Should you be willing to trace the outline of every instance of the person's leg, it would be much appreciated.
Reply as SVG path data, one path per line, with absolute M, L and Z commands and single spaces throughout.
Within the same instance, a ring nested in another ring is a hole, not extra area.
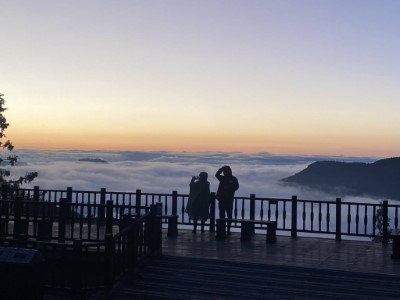
M 201 222 L 201 232 L 204 232 L 205 221 L 203 219 Z
M 198 220 L 197 219 L 196 217 L 193 221 L 194 226 L 192 232 L 192 233 L 196 233 Z
M 226 210 L 227 217 L 228 219 L 232 219 L 233 215 L 232 216 L 233 208 L 233 201 L 227 205 Z M 227 234 L 230 235 L 231 223 L 231 221 L 228 221 L 227 224 Z
M 228 214 L 228 211 L 225 202 L 221 201 L 219 201 L 219 215 L 220 219 L 230 218 Z M 230 234 L 230 222 L 228 222 L 228 234 Z

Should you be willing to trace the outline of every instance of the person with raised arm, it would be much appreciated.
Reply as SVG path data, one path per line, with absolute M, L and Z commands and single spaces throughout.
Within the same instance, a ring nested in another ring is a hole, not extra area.
M 216 199 L 218 200 L 219 214 L 219 218 L 223 219 L 227 218 L 232 220 L 233 204 L 235 191 L 239 189 L 239 183 L 237 178 L 232 175 L 232 170 L 230 166 L 225 165 L 218 170 L 215 175 L 218 180 L 219 180 L 219 184 L 216 195 Z M 227 229 L 227 234 L 230 235 L 231 222 L 228 220 Z

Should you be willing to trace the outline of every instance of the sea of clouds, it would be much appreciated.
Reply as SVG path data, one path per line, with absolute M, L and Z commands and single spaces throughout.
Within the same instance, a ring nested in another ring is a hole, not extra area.
M 347 201 L 376 202 L 380 199 L 372 199 L 365 197 L 347 197 L 343 195 L 332 195 L 313 190 L 283 184 L 280 180 L 299 172 L 315 161 L 330 160 L 349 162 L 363 162 L 370 163 L 380 159 L 375 157 L 318 156 L 274 155 L 267 153 L 246 154 L 241 153 L 203 152 L 199 153 L 187 152 L 162 152 L 118 151 L 44 151 L 20 150 L 15 152 L 18 157 L 18 164 L 10 169 L 13 177 L 34 171 L 39 173 L 39 177 L 32 183 L 24 186 L 28 188 L 38 186 L 43 189 L 64 189 L 71 186 L 74 190 L 88 190 L 93 191 L 102 188 L 115 192 L 132 192 L 139 189 L 147 193 L 169 193 L 175 190 L 182 194 L 188 194 L 190 178 L 202 171 L 208 172 L 212 191 L 216 191 L 218 182 L 214 175 L 217 170 L 223 165 L 230 165 L 235 176 L 239 179 L 240 187 L 236 196 L 248 196 L 253 193 L 260 197 L 283 198 L 290 198 L 295 194 L 299 199 L 316 200 L 335 200 L 338 196 Z M 84 161 L 97 159 L 106 162 Z

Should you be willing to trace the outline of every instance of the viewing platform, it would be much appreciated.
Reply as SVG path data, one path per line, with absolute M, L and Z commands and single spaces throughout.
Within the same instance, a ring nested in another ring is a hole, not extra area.
M 240 242 L 240 232 L 234 232 L 224 241 L 215 240 L 215 233 L 206 232 L 193 234 L 190 230 L 180 230 L 178 236 L 174 238 L 168 238 L 165 231 L 163 235 L 162 246 L 162 256 L 158 262 L 161 266 L 164 261 L 182 259 L 188 264 L 194 260 L 198 264 L 205 259 L 207 265 L 210 260 L 218 264 L 225 263 L 224 268 L 231 266 L 234 270 L 240 265 L 250 265 L 251 269 L 264 270 L 265 288 L 268 292 L 268 286 L 272 281 L 274 286 L 269 288 L 276 293 L 259 299 L 324 299 L 367 299 L 392 299 L 400 297 L 400 289 L 397 284 L 400 280 L 400 260 L 391 259 L 392 244 L 384 245 L 380 242 L 347 240 L 337 241 L 330 239 L 303 237 L 292 238 L 288 236 L 278 236 L 275 244 L 266 244 L 264 235 L 256 234 L 250 242 Z M 142 288 L 141 281 L 146 279 L 142 275 L 129 272 L 114 287 L 108 297 L 93 296 L 89 299 L 130 299 Z M 241 284 L 234 278 L 232 283 L 226 275 L 225 285 L 232 286 L 230 291 L 225 291 L 228 296 L 230 292 L 240 294 L 234 286 Z M 323 289 L 328 280 L 338 284 L 331 290 L 323 291 L 313 290 L 316 284 Z M 179 279 L 182 271 L 174 270 L 170 276 L 177 278 L 178 284 L 184 285 L 185 278 Z M 151 287 L 151 291 L 133 299 L 150 299 L 157 287 Z M 315 282 L 311 275 L 304 278 L 305 273 L 318 277 L 325 277 L 325 283 Z M 192 297 L 186 299 L 203 299 L 193 287 Z M 302 286 L 291 287 L 290 276 L 294 282 L 302 282 Z M 208 299 L 228 299 L 221 295 L 215 294 Z M 211 281 L 218 280 L 218 275 L 212 275 Z M 196 266 L 198 274 L 204 272 L 201 268 Z M 361 287 L 367 291 L 366 296 L 360 289 Z M 336 281 L 344 279 L 339 285 Z M 398 297 L 390 298 L 397 293 Z M 142 271 L 146 274 L 146 266 Z M 160 295 L 168 293 L 164 290 Z M 202 284 L 199 280 L 195 285 Z M 153 265 L 150 269 L 157 268 Z M 213 272 L 219 272 L 216 268 Z
M 192 233 L 193 223 L 184 212 L 188 196 L 175 191 L 170 194 L 126 193 L 107 192 L 104 188 L 99 191 L 45 190 L 36 187 L 32 190 L 18 190 L 2 189 L 0 205 L 0 240 L 2 248 L 3 288 L 7 288 L 8 296 L 34 290 L 40 299 L 42 291 L 45 299 L 254 299 L 400 299 L 400 259 L 399 247 L 393 247 L 398 241 L 393 235 L 399 228 L 400 205 L 387 203 L 366 203 L 320 200 L 303 200 L 293 196 L 287 199 L 260 198 L 253 195 L 235 198 L 231 235 L 219 235 L 227 220 L 217 219 L 214 192 L 210 198 L 210 217 L 203 232 Z M 29 259 L 28 252 L 44 259 L 38 265 Z M 37 286 L 30 280 L 16 280 L 22 276 L 39 279 Z M 16 259 L 25 256 L 25 266 Z M 35 291 L 39 283 L 42 289 Z M 12 277 L 8 271 L 15 271 Z M 22 282 L 27 288 L 21 289 Z

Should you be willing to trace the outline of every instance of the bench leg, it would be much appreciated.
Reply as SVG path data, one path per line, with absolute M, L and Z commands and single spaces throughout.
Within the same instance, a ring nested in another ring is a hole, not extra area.
M 391 258 L 396 259 L 400 259 L 400 236 L 393 236 L 393 243 L 392 247 L 393 247 Z
M 225 240 L 226 238 L 226 225 L 225 220 L 219 219 L 217 219 L 216 226 L 216 237 L 215 235 L 216 240 Z
M 168 221 L 168 227 L 167 236 L 170 237 L 174 237 L 178 236 L 177 222 L 177 218 L 169 218 Z
M 248 222 L 242 221 L 241 228 L 241 241 L 244 242 L 249 241 L 251 240 L 251 236 L 254 229 L 254 227 L 252 223 Z
M 276 241 L 276 224 L 268 224 L 267 227 L 267 232 L 266 243 L 275 243 Z

